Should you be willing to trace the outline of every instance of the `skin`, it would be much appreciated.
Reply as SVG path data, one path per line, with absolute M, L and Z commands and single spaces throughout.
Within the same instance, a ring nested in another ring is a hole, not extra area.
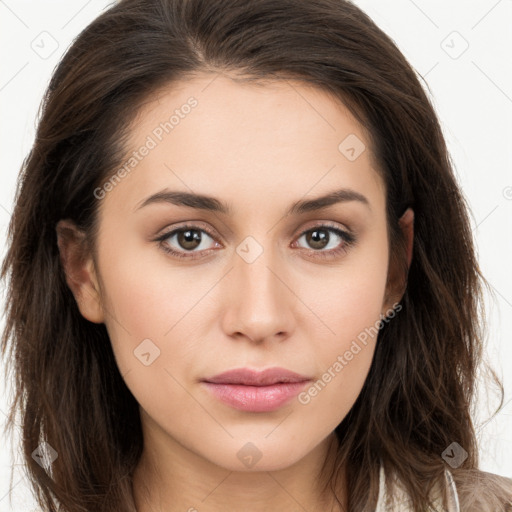
M 330 465 L 336 442 L 334 431 L 353 405 L 362 388 L 372 360 L 377 338 L 369 338 L 366 346 L 306 405 L 295 399 L 274 412 L 256 413 L 240 411 L 219 402 L 199 380 L 239 366 L 257 369 L 280 366 L 318 380 L 365 328 L 372 326 L 403 296 L 403 281 L 392 280 L 388 288 L 388 233 L 386 224 L 384 183 L 375 169 L 365 131 L 344 106 L 324 92 L 298 82 L 238 83 L 223 75 L 199 75 L 188 81 L 166 87 L 144 105 L 130 132 L 129 152 L 141 147 L 155 128 L 193 95 L 199 104 L 100 201 L 100 227 L 97 257 L 79 252 L 80 234 L 67 219 L 58 224 L 59 247 L 67 278 L 83 316 L 92 322 L 106 324 L 121 375 L 140 405 L 145 450 L 134 477 L 134 494 L 139 512 L 244 510 L 248 512 L 312 510 L 329 510 L 333 496 L 322 494 L 318 484 L 325 459 Z M 136 209 L 146 197 L 163 189 L 207 194 L 228 203 L 233 211 L 228 215 L 161 202 Z M 285 216 L 286 209 L 295 201 L 321 196 L 342 187 L 364 194 L 370 206 L 356 200 L 340 202 L 320 210 Z M 197 259 L 179 259 L 166 253 L 155 237 L 183 225 L 185 221 L 212 230 L 214 237 L 202 232 L 201 246 L 187 250 L 176 235 L 166 239 L 165 244 Z M 328 230 L 329 244 L 322 249 L 302 232 L 327 223 L 356 235 L 356 243 L 334 257 L 323 259 L 318 255 L 344 245 L 345 239 Z M 337 147 L 350 134 L 355 134 L 367 148 L 352 162 Z M 147 367 L 133 353 L 144 339 L 151 339 L 161 354 Z M 236 252 L 248 235 L 262 252 L 254 261 L 248 262 Z M 236 456 L 249 442 L 256 446 L 262 458 L 250 468 Z M 408 262 L 412 255 L 413 212 L 409 209 L 400 222 L 408 241 Z M 342 484 L 338 496 L 346 508 L 346 490 Z

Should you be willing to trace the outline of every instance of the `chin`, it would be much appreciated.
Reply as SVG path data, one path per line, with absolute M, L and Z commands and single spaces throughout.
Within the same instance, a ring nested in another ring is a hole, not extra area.
M 297 443 L 290 441 L 277 442 L 277 446 L 272 442 L 263 438 L 263 439 L 252 441 L 230 441 L 229 446 L 219 446 L 223 452 L 212 454 L 208 459 L 217 465 L 231 471 L 238 472 L 251 472 L 274 471 L 282 470 L 294 465 L 305 456 L 309 452 L 302 450 L 297 450 Z M 234 453 L 234 457 L 228 454 Z M 275 441 L 278 441 L 277 436 Z

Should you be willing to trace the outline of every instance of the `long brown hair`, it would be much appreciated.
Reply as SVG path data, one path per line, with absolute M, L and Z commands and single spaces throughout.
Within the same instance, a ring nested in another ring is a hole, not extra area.
M 381 328 L 372 365 L 362 391 L 347 416 L 336 429 L 339 447 L 330 484 L 336 489 L 339 467 L 346 465 L 349 510 L 370 512 L 376 504 L 380 463 L 404 482 L 417 512 L 425 510 L 431 485 L 440 479 L 446 466 L 441 454 L 455 440 L 469 455 L 461 467 L 450 469 L 459 488 L 461 503 L 468 503 L 478 471 L 478 449 L 472 419 L 476 372 L 482 360 L 483 320 L 482 286 L 485 282 L 476 261 L 467 207 L 457 184 L 440 126 L 433 108 L 417 76 L 395 44 L 356 6 L 343 0 L 122 0 L 94 20 L 75 40 L 57 67 L 44 98 L 34 144 L 22 167 L 8 233 L 9 244 L 0 277 L 8 277 L 6 325 L 2 340 L 2 354 L 10 366 L 16 393 L 7 425 L 12 429 L 17 411 L 21 411 L 24 461 L 39 503 L 48 511 L 135 511 L 130 480 L 142 452 L 142 434 L 138 406 L 118 370 L 105 326 L 82 318 L 60 265 L 55 226 L 60 219 L 71 219 L 84 231 L 88 248 L 94 251 L 98 227 L 98 200 L 93 191 L 120 167 L 129 129 L 141 105 L 158 89 L 201 72 L 230 73 L 244 80 L 298 79 L 318 87 L 344 103 L 368 131 L 373 156 L 385 183 L 391 267 L 404 270 L 404 244 L 397 220 L 409 205 L 416 213 L 413 257 L 400 313 Z M 48 472 L 30 456 L 43 440 L 59 453 Z M 504 486 L 497 485 L 488 501 L 495 499 L 492 511 L 500 510 L 507 498 Z M 504 391 L 495 373 L 490 371 L 501 390 L 501 408 Z

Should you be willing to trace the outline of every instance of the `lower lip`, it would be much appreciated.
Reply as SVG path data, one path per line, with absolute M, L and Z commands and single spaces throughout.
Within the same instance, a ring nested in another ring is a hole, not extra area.
M 219 384 L 207 382 L 203 382 L 206 386 L 218 399 L 234 408 L 245 411 L 252 412 L 267 412 L 276 410 L 283 406 L 301 392 L 301 391 L 309 381 L 303 381 L 295 383 L 281 383 L 265 386 L 253 386 L 233 384 Z

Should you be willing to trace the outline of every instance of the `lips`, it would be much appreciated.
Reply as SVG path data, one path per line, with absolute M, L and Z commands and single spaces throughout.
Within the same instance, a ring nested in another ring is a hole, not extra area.
M 228 371 L 207 379 L 203 379 L 202 383 L 211 394 L 220 401 L 233 408 L 248 412 L 268 412 L 276 410 L 288 403 L 298 394 L 302 391 L 311 378 L 299 374 L 283 368 L 272 368 L 262 371 L 256 371 L 242 368 Z
M 276 367 L 261 371 L 257 371 L 245 368 L 230 370 L 203 380 L 206 382 L 217 384 L 235 384 L 253 386 L 266 386 L 279 383 L 296 383 L 311 380 L 311 378 L 283 368 Z

